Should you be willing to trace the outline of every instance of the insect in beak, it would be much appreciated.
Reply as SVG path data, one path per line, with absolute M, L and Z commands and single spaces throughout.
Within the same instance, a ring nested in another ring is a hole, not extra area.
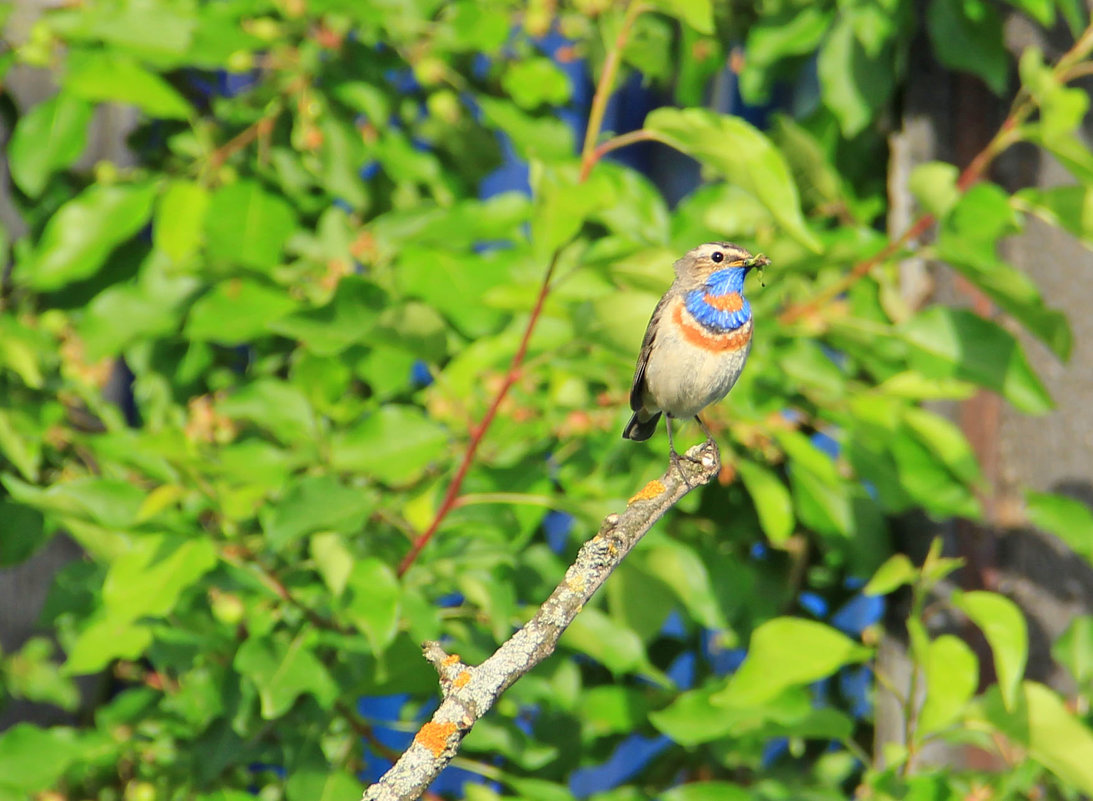
M 758 277 L 762 286 L 765 287 L 764 274 L 764 268 L 771 264 L 771 260 L 765 255 L 760 253 L 745 260 L 743 265 L 746 272 L 752 269 L 758 269 Z

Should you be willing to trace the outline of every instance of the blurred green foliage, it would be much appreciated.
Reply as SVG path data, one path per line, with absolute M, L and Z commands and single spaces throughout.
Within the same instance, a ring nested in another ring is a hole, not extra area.
M 699 242 L 727 238 L 773 258 L 765 286 L 750 289 L 757 323 L 751 363 L 729 400 L 709 412 L 727 463 L 719 484 L 692 495 L 632 555 L 564 637 L 559 655 L 516 684 L 464 742 L 462 765 L 500 784 L 466 786 L 467 797 L 565 798 L 571 772 L 604 761 L 629 734 L 666 734 L 673 743 L 603 801 L 741 799 L 916 798 L 1072 798 L 1093 793 L 1093 736 L 1078 713 L 1093 694 L 1090 620 L 1077 620 L 1055 650 L 1080 687 L 1076 702 L 1022 678 L 1028 648 L 1021 610 L 993 593 L 939 594 L 939 582 L 958 565 L 934 551 L 920 569 L 892 550 L 889 521 L 908 510 L 980 520 L 981 473 L 960 430 L 921 404 L 993 389 L 1024 413 L 1045 413 L 1053 404 L 1009 326 L 954 308 L 911 309 L 899 294 L 897 263 L 912 237 L 887 241 L 883 118 L 902 81 L 917 24 L 943 65 L 976 75 L 998 94 L 1021 93 L 985 160 L 1021 140 L 1047 149 L 1074 175 L 1074 186 L 1009 193 L 945 163 L 919 166 L 909 184 L 938 239 L 918 252 L 949 264 L 1062 359 L 1072 347 L 1068 323 L 997 250 L 1033 214 L 1093 243 L 1093 155 L 1076 135 L 1089 98 L 1067 82 L 1090 68 L 1091 36 L 1080 0 L 1013 0 L 1011 9 L 1046 27 L 1062 19 L 1078 44 L 1054 67 L 1031 49 L 1015 65 L 1001 42 L 1003 7 L 977 0 L 932 0 L 919 20 L 910 0 L 745 3 L 669 0 L 625 8 L 603 0 L 550 3 L 318 0 L 105 0 L 50 9 L 0 62 L 51 70 L 58 94 L 26 109 L 5 98 L 14 199 L 29 231 L 0 236 L 9 271 L 0 292 L 0 565 L 19 564 L 61 531 L 87 553 L 57 574 L 35 638 L 0 659 L 4 695 L 79 712 L 80 726 L 19 725 L 0 734 L 0 798 L 174 799 L 345 799 L 357 796 L 366 760 L 384 752 L 357 698 L 406 692 L 406 727 L 437 693 L 418 643 L 442 638 L 471 663 L 488 656 L 552 589 L 581 537 L 665 465 L 665 442 L 637 445 L 619 439 L 636 347 L 675 258 Z M 707 181 L 672 209 L 640 172 L 598 156 L 613 147 L 593 102 L 592 134 L 582 151 L 554 107 L 568 103 L 574 86 L 536 42 L 553 29 L 568 39 L 556 60 L 587 60 L 594 75 L 638 69 L 682 106 L 653 112 L 639 135 L 697 158 Z M 872 596 L 910 588 L 911 687 L 900 687 L 907 742 L 873 744 L 872 725 L 841 692 L 817 707 L 810 684 L 875 658 L 878 626 L 848 636 L 802 610 L 802 590 L 840 606 L 868 579 Z M 765 131 L 701 107 L 708 83 L 729 58 L 748 102 L 760 102 L 814 64 L 820 87 Z M 136 166 L 77 167 L 96 109 L 110 102 L 137 107 Z M 1029 497 L 1030 518 L 1090 558 L 1093 516 L 1074 501 L 1040 493 Z M 965 616 L 986 634 L 999 682 L 980 693 L 978 658 L 960 639 L 927 633 L 927 599 Z M 921 747 L 938 740 L 970 743 L 1014 761 L 1009 773 L 919 764 Z M 478 199 L 478 185 L 501 161 L 500 132 L 530 165 L 531 191 Z M 676 658 L 705 644 L 712 653 L 748 647 L 742 667 L 729 677 L 699 657 L 692 687 L 677 687 L 668 670 Z M 542 527 L 551 508 L 576 518 L 564 555 L 548 548 Z M 132 374 L 132 415 L 103 396 L 122 359 Z M 451 508 L 442 501 L 476 436 L 482 437 Z M 103 693 L 81 703 L 74 678 L 101 672 Z M 763 756 L 772 738 L 787 738 L 788 754 L 771 763 Z M 836 458 L 816 445 L 817 432 L 838 443 Z M 415 558 L 410 544 L 436 530 Z

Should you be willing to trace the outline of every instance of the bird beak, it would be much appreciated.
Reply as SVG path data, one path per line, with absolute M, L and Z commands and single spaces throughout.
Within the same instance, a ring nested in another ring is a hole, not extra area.
M 761 269 L 771 264 L 771 260 L 766 256 L 762 254 L 758 254 L 745 260 L 743 266 L 746 271 L 756 267 Z

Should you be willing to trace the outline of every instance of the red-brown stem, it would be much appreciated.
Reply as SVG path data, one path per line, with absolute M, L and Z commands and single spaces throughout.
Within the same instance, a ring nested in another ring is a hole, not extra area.
M 463 482 L 472 463 L 477 450 L 507 393 L 519 377 L 521 365 L 525 357 L 533 330 L 541 314 L 549 289 L 557 258 L 555 254 L 542 281 L 536 301 L 516 352 L 513 357 L 500 388 L 479 424 L 472 429 L 470 440 L 455 474 L 429 527 L 412 542 L 411 547 L 398 566 L 398 576 L 403 576 L 434 535 L 443 521 L 454 506 Z
M 923 235 L 937 219 L 932 214 L 926 213 L 917 218 L 899 238 L 888 243 L 879 253 L 856 264 L 846 276 L 827 287 L 810 301 L 789 306 L 779 316 L 779 322 L 790 323 L 824 308 L 830 301 L 870 273 L 873 267 L 898 253 L 907 243 Z M 1020 139 L 1019 127 L 1037 107 L 1034 101 L 1023 88 L 1015 97 L 1009 113 L 996 133 L 982 150 L 976 154 L 960 174 L 956 183 L 957 191 L 963 194 L 984 176 L 996 157 Z M 1052 73 L 1060 83 L 1066 83 L 1086 73 L 1080 60 L 1085 59 L 1093 49 L 1093 23 L 1085 30 L 1068 52 L 1057 63 Z
M 595 147 L 589 157 L 583 160 L 580 173 L 580 179 L 582 183 L 586 180 L 593 166 L 606 154 L 620 148 L 643 141 L 657 141 L 657 137 L 650 131 L 643 129 L 639 129 L 612 138 Z
M 932 213 L 923 213 L 896 239 L 892 240 L 878 253 L 859 262 L 841 279 L 826 287 L 809 301 L 793 305 L 783 310 L 778 319 L 783 324 L 794 322 L 823 308 L 833 299 L 870 273 L 874 267 L 899 253 L 908 243 L 924 235 L 937 220 Z M 1016 139 L 1017 127 L 1032 111 L 1031 104 L 1023 98 L 1011 111 L 990 141 L 971 161 L 958 176 L 956 187 L 959 193 L 963 194 L 982 178 L 995 158 Z
M 896 254 L 910 241 L 923 235 L 936 220 L 934 215 L 928 213 L 920 216 L 914 222 L 898 239 L 891 241 L 878 253 L 856 264 L 843 278 L 828 286 L 810 301 L 788 307 L 779 316 L 779 322 L 786 324 L 791 323 L 826 306 L 835 297 L 848 289 L 859 280 L 867 275 L 876 266 Z
M 631 0 L 626 10 L 612 49 L 607 53 L 590 108 L 587 128 L 581 155 L 581 182 L 585 180 L 593 165 L 598 159 L 596 152 L 596 141 L 602 131 L 603 118 L 621 61 L 623 51 L 634 23 L 644 9 L 642 0 Z
M 275 121 L 280 109 L 260 118 L 234 137 L 211 153 L 208 160 L 210 169 L 214 170 L 218 168 L 234 154 L 256 140 L 268 136 L 272 132 Z
M 410 549 L 400 562 L 397 573 L 400 577 L 404 575 L 453 509 L 478 448 L 509 390 L 519 377 L 520 369 L 532 335 L 550 290 L 550 285 L 558 255 L 556 251 L 542 281 L 537 298 L 519 344 L 500 388 L 479 424 L 471 430 L 471 437 L 460 463 L 430 524 L 411 544 Z M 595 146 L 600 130 L 607 101 L 612 90 L 624 47 L 634 22 L 643 10 L 642 0 L 631 0 L 625 15 L 613 48 L 608 54 L 590 108 L 589 121 L 581 156 L 580 183 L 585 181 L 592 167 L 604 153 L 644 137 L 637 137 L 638 132 L 627 134 L 605 143 L 599 149 Z

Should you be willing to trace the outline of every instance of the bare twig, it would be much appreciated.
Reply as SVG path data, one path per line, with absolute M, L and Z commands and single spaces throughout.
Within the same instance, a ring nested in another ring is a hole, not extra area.
M 364 792 L 363 801 L 411 801 L 418 798 L 455 755 L 464 736 L 508 687 L 552 653 L 566 628 L 632 548 L 663 514 L 695 487 L 708 483 L 720 472 L 720 453 L 711 441 L 691 448 L 684 459 L 671 466 L 661 479 L 650 482 L 631 499 L 622 513 L 607 515 L 595 537 L 586 542 L 559 585 L 531 620 L 482 664 L 474 668 L 463 663 L 457 654 L 447 654 L 438 642 L 425 643 L 424 655 L 438 670 L 443 699 L 431 720 L 423 725 L 407 750 L 384 776 Z

